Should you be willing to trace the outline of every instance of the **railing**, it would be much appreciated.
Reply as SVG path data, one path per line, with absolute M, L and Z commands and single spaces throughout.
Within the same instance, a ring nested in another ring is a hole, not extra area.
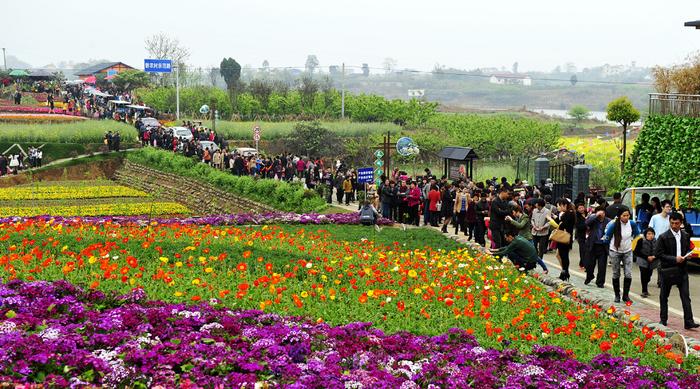
M 649 93 L 649 115 L 670 115 L 694 117 L 700 117 L 700 95 L 675 94 L 657 93 Z

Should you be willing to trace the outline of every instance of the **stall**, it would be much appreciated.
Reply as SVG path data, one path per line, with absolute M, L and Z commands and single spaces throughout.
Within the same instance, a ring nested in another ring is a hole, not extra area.
M 467 147 L 449 146 L 442 149 L 438 155 L 443 158 L 444 164 L 443 174 L 449 179 L 454 180 L 462 178 L 473 178 L 473 167 L 474 161 L 478 159 L 478 157 L 473 149 Z

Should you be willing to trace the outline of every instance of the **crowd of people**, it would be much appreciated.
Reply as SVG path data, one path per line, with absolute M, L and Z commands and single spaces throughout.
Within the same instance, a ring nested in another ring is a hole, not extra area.
M 672 209 L 672 202 L 643 194 L 641 201 L 635 208 L 636 218 L 632 217 L 632 209 L 622 204 L 622 195 L 616 192 L 610 205 L 603 197 L 597 195 L 587 196 L 581 193 L 574 199 L 570 193 L 554 200 L 551 186 L 545 180 L 535 187 L 517 179 L 512 185 L 505 178 L 476 182 L 466 179 L 450 181 L 446 177 L 438 178 L 427 169 L 422 177 L 411 178 L 397 171 L 392 177 L 382 177 L 383 181 L 369 201 L 360 208 L 361 219 L 374 222 L 379 215 L 399 222 L 437 227 L 445 234 L 451 228 L 484 247 L 489 240 L 488 252 L 507 258 L 522 271 L 529 271 L 539 265 L 546 274 L 548 270 L 543 260 L 547 253 L 554 252 L 562 270 L 557 277 L 565 281 L 570 279 L 571 253 L 576 244 L 579 255 L 578 269 L 586 273 L 585 284 L 595 283 L 598 288 L 605 288 L 607 268 L 611 267 L 615 302 L 631 303 L 630 295 L 634 264 L 638 266 L 641 285 L 640 295 L 644 298 L 651 296 L 649 285 L 656 269 L 661 309 L 660 318 L 663 325 L 667 324 L 668 297 L 672 286 L 678 287 L 684 311 L 685 328 L 691 329 L 700 326 L 694 322 L 690 302 L 687 267 L 693 230 L 681 211 Z

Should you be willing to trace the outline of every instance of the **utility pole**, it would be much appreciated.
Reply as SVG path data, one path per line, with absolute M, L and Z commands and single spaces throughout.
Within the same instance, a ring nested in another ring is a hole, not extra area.
M 177 64 L 176 67 L 176 118 L 178 122 L 180 119 L 180 99 L 179 94 L 180 90 L 179 81 L 179 64 Z
M 6 53 L 6 48 L 3 47 L 2 49 L 3 53 L 4 69 L 6 72 L 7 70 L 7 65 L 5 51 Z
M 343 61 L 342 65 L 341 94 L 341 118 L 344 119 L 345 117 L 345 65 Z

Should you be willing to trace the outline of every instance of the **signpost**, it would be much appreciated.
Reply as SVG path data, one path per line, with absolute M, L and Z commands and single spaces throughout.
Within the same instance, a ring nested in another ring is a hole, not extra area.
M 144 71 L 152 73 L 171 73 L 173 68 L 172 64 L 172 60 L 168 59 L 144 59 Z M 175 66 L 176 76 L 176 117 L 178 121 L 180 118 L 180 112 L 179 89 L 179 67 Z
M 357 182 L 360 184 L 364 184 L 365 201 L 367 201 L 368 184 L 371 184 L 374 180 L 374 169 L 371 167 L 367 167 L 365 168 L 359 168 L 357 171 Z
M 380 178 L 383 173 L 382 167 L 384 166 L 384 162 L 381 158 L 386 154 L 381 150 L 377 150 L 374 152 L 374 156 L 378 159 L 375 160 L 374 165 L 376 166 L 376 170 L 374 170 L 375 175 L 375 179 L 374 181 L 378 188 L 381 183 L 381 178 Z
M 259 142 L 261 138 L 261 130 L 259 125 L 255 125 L 253 129 L 253 138 L 255 142 L 256 148 L 256 154 L 259 154 Z

